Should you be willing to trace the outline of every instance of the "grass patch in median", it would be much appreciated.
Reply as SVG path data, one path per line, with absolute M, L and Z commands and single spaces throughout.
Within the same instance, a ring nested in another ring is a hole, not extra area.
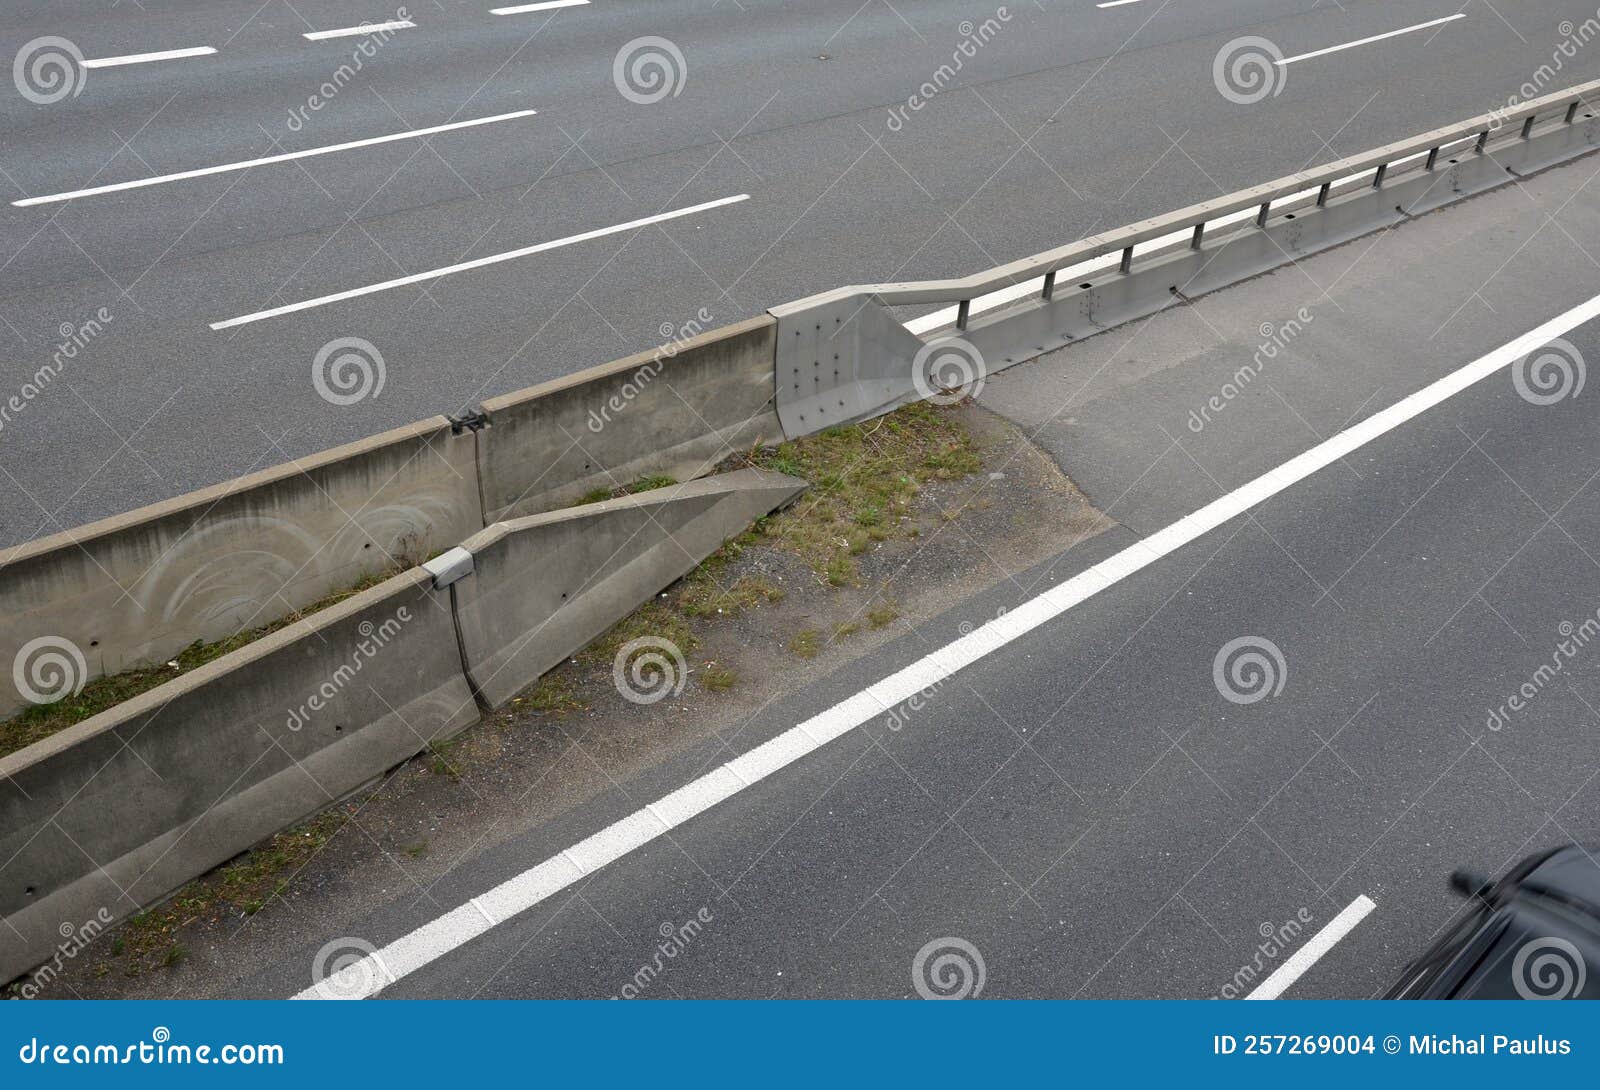
M 812 487 L 788 508 L 757 520 L 750 528 L 717 550 L 670 590 L 641 607 L 576 656 L 587 667 L 609 666 L 623 645 L 640 638 L 671 642 L 686 657 L 699 646 L 696 623 L 782 600 L 784 590 L 758 575 L 731 576 L 729 568 L 745 549 L 758 546 L 784 551 L 805 561 L 820 582 L 831 587 L 856 586 L 860 581 L 858 559 L 879 543 L 920 536 L 912 514 L 914 500 L 927 483 L 964 479 L 982 467 L 977 446 L 951 409 L 919 402 L 877 419 L 738 455 L 718 467 L 721 472 L 753 467 L 800 477 Z M 624 488 L 599 491 L 594 498 L 610 498 L 676 483 L 665 477 L 647 477 Z M 801 633 L 790 650 L 804 658 L 820 652 L 821 633 Z M 882 627 L 897 615 L 892 604 L 880 604 L 868 616 L 872 628 Z

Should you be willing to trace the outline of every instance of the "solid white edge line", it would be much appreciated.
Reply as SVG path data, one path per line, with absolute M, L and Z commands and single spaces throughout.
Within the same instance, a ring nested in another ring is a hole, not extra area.
M 1278 998 L 1369 914 L 1377 907 L 1367 895 L 1360 895 L 1281 965 L 1255 989 L 1243 998 L 1247 1000 L 1270 1000 Z
M 153 62 L 174 59 L 216 54 L 217 50 L 212 47 L 191 47 L 173 50 L 102 58 L 86 59 L 80 62 L 84 70 Z
M 1139 541 L 869 687 L 600 831 L 585 840 L 479 896 L 497 907 L 494 917 L 502 921 L 537 904 L 579 880 L 587 871 L 568 853 L 589 850 L 607 862 L 629 852 L 867 722 L 963 668 L 1005 646 L 1315 472 L 1584 323 L 1600 317 L 1599 294 L 1427 386 L 1147 538 Z M 1255 997 L 1294 965 L 1296 977 L 1374 906 L 1363 896 L 1330 924 L 1288 962 L 1251 995 Z M 427 927 L 409 933 L 377 953 L 401 947 L 409 964 L 427 964 L 479 935 L 455 927 L 423 957 L 418 938 Z M 378 974 L 356 962 L 341 983 L 366 981 L 371 996 L 382 989 Z M 386 975 L 397 966 L 393 957 L 377 963 Z M 317 998 L 319 984 L 292 998 Z M 1338 932 L 1335 925 L 1357 912 Z M 646 826 L 646 814 L 660 830 Z M 553 873 L 564 863 L 569 873 Z M 1319 949 L 1323 934 L 1331 935 Z
M 587 5 L 591 0 L 542 0 L 542 2 L 490 9 L 490 13 L 496 15 L 513 15 L 576 6 Z
M 1097 3 L 1096 7 L 1102 9 L 1113 8 L 1135 3 L 1142 2 L 1142 0 L 1106 0 L 1106 2 Z
M 1300 61 L 1326 55 L 1452 22 L 1466 17 L 1466 13 L 1462 12 L 1456 14 L 1373 36 L 1274 61 L 1276 65 L 1283 66 Z
M 750 194 L 739 194 L 586 232 L 387 281 L 228 319 L 209 325 L 212 330 L 222 330 L 411 284 L 423 282 L 567 246 L 748 200 Z
M 10 202 L 17 207 L 26 207 L 59 202 L 256 167 L 414 138 L 536 115 L 536 110 L 529 109 L 351 141 L 169 174 L 104 185 L 80 190 L 27 198 Z
M 359 26 L 303 33 L 303 37 L 308 40 L 317 41 L 335 38 L 377 33 L 402 29 L 415 28 L 416 24 L 408 20 L 394 20 L 381 23 L 363 24 Z

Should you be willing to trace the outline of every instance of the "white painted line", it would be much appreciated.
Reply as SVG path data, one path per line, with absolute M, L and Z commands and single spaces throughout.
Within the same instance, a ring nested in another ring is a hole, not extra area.
M 423 282 L 607 236 L 736 203 L 749 199 L 749 194 L 740 194 L 692 206 L 529 246 L 449 266 L 212 323 L 209 327 L 214 330 L 226 329 L 416 283 Z
M 491 14 L 500 15 L 513 15 L 576 6 L 587 5 L 591 0 L 543 0 L 541 2 L 489 9 Z
M 359 26 L 303 33 L 303 37 L 309 40 L 317 41 L 336 38 L 387 32 L 416 27 L 415 23 L 407 19 L 364 24 Z
M 1118 7 L 1140 2 L 1143 0 L 1107 0 L 1107 2 L 1096 3 L 1096 7 L 1102 9 Z
M 580 842 L 478 897 L 495 919 L 503 921 L 573 885 L 583 876 L 689 820 L 917 694 L 1014 641 L 1297 482 L 1584 323 L 1600 317 L 1600 294 L 1466 365 L 1142 541 L 1089 568 L 897 672 Z M 470 928 L 442 927 L 428 931 L 435 921 L 381 949 L 375 968 L 398 974 L 400 967 L 435 961 L 481 933 Z M 1273 985 L 1280 992 L 1375 907 L 1365 895 L 1343 911 L 1251 995 L 1258 998 Z M 353 984 L 371 996 L 383 988 L 383 975 L 363 960 L 347 968 L 330 990 L 344 995 Z M 319 998 L 317 986 L 298 993 L 296 999 Z M 457 921 L 461 908 L 441 919 Z M 422 950 L 423 935 L 437 936 Z M 398 948 L 406 954 L 404 960 L 390 953 Z
M 1367 895 L 1360 895 L 1319 931 L 1255 989 L 1245 996 L 1245 1000 L 1269 1000 L 1278 998 L 1335 945 L 1377 907 Z
M 1362 39 L 1275 61 L 1278 66 L 1285 66 L 1289 64 L 1346 50 L 1379 41 L 1449 23 L 1467 17 L 1463 12 Z
M 256 167 L 425 136 L 536 115 L 536 110 L 524 110 L 346 142 L 159 176 L 116 183 L 80 190 L 23 199 L 11 202 L 14 206 L 25 207 L 59 202 Z
M 81 62 L 82 67 L 86 69 L 104 68 L 215 54 L 217 49 L 210 47 L 194 47 L 164 51 L 102 58 L 86 59 Z

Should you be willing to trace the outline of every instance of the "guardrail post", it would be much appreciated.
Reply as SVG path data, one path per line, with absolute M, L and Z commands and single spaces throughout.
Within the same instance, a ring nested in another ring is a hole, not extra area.
M 1568 105 L 1564 120 L 1566 124 L 1572 124 L 1574 120 L 1580 104 L 1580 100 L 1575 100 Z
M 1380 164 L 1376 169 L 1372 188 L 1376 189 L 1381 188 L 1387 171 L 1388 164 Z
M 1256 220 L 1257 227 L 1264 227 L 1269 217 L 1271 206 L 1270 200 L 1261 204 Z
M 1052 299 L 1056 275 L 1056 271 L 1052 270 L 1045 275 L 1043 285 L 1042 298 L 1046 300 Z
M 1486 128 L 1479 136 L 1474 150 L 1479 154 L 1483 154 L 1491 132 Z
M 1121 273 L 1128 275 L 1131 271 L 1134 247 L 1130 246 L 1123 249 L 1120 268 Z
M 1317 201 L 1317 207 L 1323 207 L 1327 204 L 1331 191 L 1332 182 L 1325 182 L 1320 186 Z
M 956 328 L 962 330 L 967 329 L 970 309 L 970 300 L 960 300 L 958 307 L 958 313 L 956 323 Z
M 1529 115 L 1525 120 L 1522 128 L 1521 135 L 1522 139 L 1526 140 L 1531 138 L 1531 134 L 1536 120 L 1536 115 Z
M 1435 169 L 1440 150 L 1437 146 L 1429 150 L 1425 166 L 1425 170 L 1430 172 Z
M 1201 249 L 1206 225 L 1204 220 L 1194 226 L 1191 244 L 1191 248 L 1197 250 Z

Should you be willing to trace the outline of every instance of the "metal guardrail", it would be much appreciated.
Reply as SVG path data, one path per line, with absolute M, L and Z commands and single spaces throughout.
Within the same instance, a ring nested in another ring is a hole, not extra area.
M 1208 223 L 1248 209 L 1257 209 L 1256 226 L 1265 226 L 1275 202 L 1318 188 L 1317 205 L 1326 205 L 1338 181 L 1374 170 L 1373 188 L 1383 188 L 1397 162 L 1424 156 L 1422 170 L 1435 171 L 1443 151 L 1453 145 L 1473 142 L 1473 154 L 1488 154 L 1495 134 L 1513 126 L 1518 132 L 1508 140 L 1532 140 L 1541 121 L 1571 125 L 1592 115 L 1579 116 L 1590 98 L 1600 98 L 1600 79 L 1529 102 L 1505 112 L 1484 115 L 1283 178 L 1097 235 L 963 278 L 849 286 L 770 309 L 779 319 L 843 297 L 869 295 L 890 306 L 954 302 L 966 310 L 977 297 L 1043 276 L 1043 297 L 1050 298 L 1057 270 L 1121 252 L 1121 273 L 1133 272 L 1135 247 L 1181 230 L 1193 230 L 1192 246 L 1201 246 Z M 964 314 L 956 323 L 957 329 L 967 326 Z
M 856 285 L 821 293 L 769 310 L 778 323 L 774 362 L 776 409 L 786 435 L 793 437 L 865 419 L 1091 335 L 1507 183 L 1515 177 L 1600 149 L 1599 79 L 1495 113 L 1481 116 L 1069 244 L 963 278 Z M 921 304 L 956 305 L 905 323 L 890 309 Z M 1065 271 L 1072 279 L 1058 291 L 1057 278 Z

